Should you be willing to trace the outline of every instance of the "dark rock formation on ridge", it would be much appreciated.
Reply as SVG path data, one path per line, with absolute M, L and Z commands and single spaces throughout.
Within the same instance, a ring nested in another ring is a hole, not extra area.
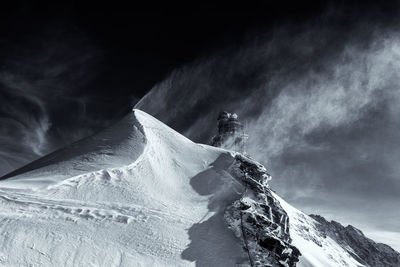
M 237 237 L 241 239 L 247 252 L 251 266 L 285 266 L 290 267 L 295 266 L 299 259 L 300 251 L 295 247 L 291 243 L 289 228 L 289 217 L 279 203 L 273 196 L 268 186 L 268 182 L 271 178 L 264 167 L 251 159 L 240 154 L 236 154 L 234 162 L 228 171 L 237 181 L 244 185 L 246 189 L 241 198 L 226 208 L 224 218 L 228 225 L 233 231 Z

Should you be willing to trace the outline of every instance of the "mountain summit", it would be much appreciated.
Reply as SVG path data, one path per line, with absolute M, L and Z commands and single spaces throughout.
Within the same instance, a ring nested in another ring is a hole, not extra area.
M 269 182 L 271 178 L 264 167 L 252 159 L 241 154 L 220 148 L 194 143 L 154 118 L 138 109 L 110 128 L 46 156 L 2 178 L 0 182 L 0 194 L 2 222 L 0 226 L 0 265 L 7 266 L 368 266 L 365 262 L 356 259 L 342 243 L 330 237 L 317 221 L 294 208 L 283 200 L 270 189 Z

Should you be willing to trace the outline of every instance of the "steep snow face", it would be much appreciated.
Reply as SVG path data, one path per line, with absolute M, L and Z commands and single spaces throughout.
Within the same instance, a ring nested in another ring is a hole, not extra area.
M 234 160 L 227 151 L 194 143 L 143 112 L 136 110 L 121 122 L 103 132 L 46 157 L 16 172 L 17 176 L 0 181 L 0 265 L 9 266 L 231 266 L 247 262 L 247 258 L 238 240 L 226 226 L 223 219 L 223 208 L 238 198 L 242 189 L 225 170 Z
M 292 240 L 292 244 L 300 250 L 302 256 L 298 265 L 306 267 L 311 266 L 337 267 L 342 266 L 364 266 L 355 260 L 348 252 L 332 239 L 319 231 L 317 226 L 318 222 L 313 219 L 309 216 L 294 208 L 274 193 L 273 194 L 274 198 L 278 200 L 283 208 L 287 213 L 289 217 L 290 233 Z

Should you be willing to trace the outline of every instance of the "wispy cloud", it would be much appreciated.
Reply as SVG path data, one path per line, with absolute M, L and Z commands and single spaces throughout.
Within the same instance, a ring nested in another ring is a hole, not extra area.
M 196 141 L 207 142 L 216 130 L 216 116 L 220 110 L 236 112 L 245 124 L 249 139 L 246 151 L 253 157 L 265 164 L 273 176 L 272 186 L 294 205 L 306 211 L 312 211 L 318 202 L 318 209 L 322 215 L 337 213 L 336 218 L 346 218 L 346 222 L 355 224 L 370 219 L 369 227 L 384 228 L 390 220 L 390 229 L 400 232 L 392 223 L 395 219 L 380 220 L 387 211 L 374 204 L 371 210 L 360 203 L 373 202 L 392 207 L 393 199 L 397 199 L 400 188 L 400 172 L 396 160 L 399 156 L 400 134 L 399 104 L 400 86 L 400 33 L 396 29 L 370 25 L 365 22 L 344 29 L 322 24 L 317 26 L 307 26 L 294 33 L 286 28 L 276 30 L 266 38 L 258 37 L 246 46 L 225 51 L 177 70 L 164 82 L 156 85 L 150 93 L 138 103 L 137 107 L 149 112 Z M 399 221 L 400 215 L 391 209 L 391 214 Z M 377 216 L 368 217 L 371 211 Z
M 9 50 L 2 60 L 2 66 L 0 70 L 0 94 L 1 98 L 0 115 L 0 145 L 1 149 L 0 160 L 0 175 L 4 174 L 41 156 L 61 146 L 90 134 L 98 123 L 87 116 L 86 107 L 89 97 L 85 98 L 80 97 L 80 91 L 90 80 L 93 76 L 93 66 L 100 54 L 83 35 L 66 33 L 50 26 L 35 36 L 26 36 L 27 40 L 10 44 L 3 43 L 3 48 Z

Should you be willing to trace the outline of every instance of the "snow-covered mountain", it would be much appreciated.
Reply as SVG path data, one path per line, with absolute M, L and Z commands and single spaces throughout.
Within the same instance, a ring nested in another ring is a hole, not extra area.
M 194 143 L 144 112 L 135 110 L 120 122 L 100 133 L 80 141 L 36 161 L 2 178 L 0 182 L 0 266 L 7 266 L 294 266 L 297 261 L 297 266 L 362 266 L 342 243 L 330 237 L 321 227 L 320 223 L 289 205 L 269 188 L 270 177 L 263 166 L 248 157 L 222 149 Z
M 358 261 L 368 266 L 380 267 L 387 266 L 400 266 L 400 253 L 399 253 L 389 246 L 381 243 L 377 243 L 364 235 L 361 230 L 358 229 L 351 225 L 345 227 L 336 221 L 328 221 L 320 215 L 309 215 L 314 219 L 319 222 L 318 227 L 323 234 L 333 239 L 349 252 Z

